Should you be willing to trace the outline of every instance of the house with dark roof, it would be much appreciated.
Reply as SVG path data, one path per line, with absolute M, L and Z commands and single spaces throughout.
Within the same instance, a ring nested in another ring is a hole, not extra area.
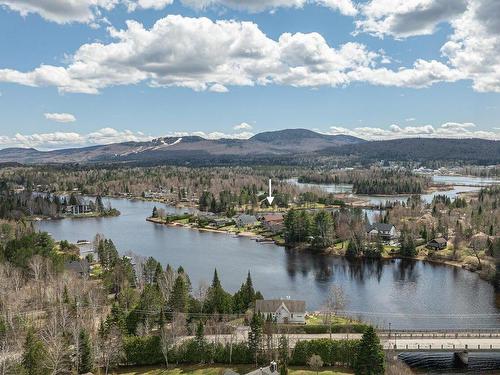
M 254 215 L 242 214 L 240 214 L 236 216 L 233 219 L 235 223 L 238 227 L 251 227 L 256 225 L 260 223 Z
M 397 232 L 395 226 L 391 224 L 383 223 L 374 223 L 372 224 L 367 224 L 365 227 L 367 237 L 371 240 L 375 240 L 379 235 L 382 240 L 389 241 L 393 240 L 397 238 Z
M 433 239 L 427 243 L 426 247 L 429 249 L 434 250 L 442 250 L 446 248 L 447 246 L 447 241 L 446 239 L 442 237 L 438 237 L 438 238 Z
M 286 300 L 277 299 L 273 300 L 257 300 L 255 306 L 255 312 L 263 314 L 266 317 L 271 316 L 277 323 L 294 324 L 305 324 L 306 306 L 305 301 L 295 300 Z
M 274 233 L 281 232 L 284 228 L 284 218 L 283 214 L 279 213 L 272 213 L 262 216 L 261 220 L 262 224 L 267 230 L 272 232 Z
M 64 268 L 66 271 L 78 274 L 80 276 L 88 276 L 90 273 L 90 265 L 87 259 L 80 259 L 82 260 L 69 261 L 64 264 Z

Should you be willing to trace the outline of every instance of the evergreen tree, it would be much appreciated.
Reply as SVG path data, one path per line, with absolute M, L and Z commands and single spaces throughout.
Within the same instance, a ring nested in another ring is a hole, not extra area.
M 288 340 L 285 335 L 281 335 L 279 339 L 278 346 L 278 363 L 280 375 L 286 375 L 288 374 L 289 352 L 289 345 Z
M 355 375 L 383 375 L 385 371 L 385 360 L 383 348 L 377 335 L 373 327 L 369 326 L 364 333 L 360 343 L 357 355 L 355 369 Z
M 22 366 L 25 371 L 27 375 L 44 375 L 48 373 L 44 365 L 45 353 L 45 349 L 42 342 L 38 339 L 33 329 L 29 328 L 24 345 L 24 350 L 22 360 Z
M 204 331 L 204 325 L 202 320 L 199 320 L 196 329 L 196 333 L 195 340 L 197 348 L 198 359 L 201 364 L 205 361 L 205 357 L 206 343 Z
M 189 294 L 185 279 L 182 275 L 178 275 L 175 281 L 170 298 L 170 305 L 171 309 L 175 312 L 188 312 L 189 306 Z
M 99 194 L 96 198 L 95 204 L 97 212 L 104 212 L 105 210 L 102 198 Z
M 204 310 L 209 313 L 213 314 L 218 313 L 218 314 L 231 313 L 232 311 L 232 296 L 223 289 L 220 281 L 218 275 L 217 270 L 215 270 L 213 279 L 212 284 L 208 291 L 207 296 L 205 303 L 206 306 Z
M 255 302 L 256 298 L 256 293 L 253 287 L 253 283 L 251 277 L 250 272 L 248 272 L 246 281 L 241 287 L 239 291 L 234 294 L 233 302 L 234 312 L 243 313 Z
M 94 361 L 92 347 L 89 335 L 86 330 L 82 329 L 79 335 L 78 360 L 78 368 L 79 374 L 83 374 L 88 373 L 92 371 L 94 366 Z
M 263 316 L 259 313 L 254 313 L 251 320 L 250 325 L 250 330 L 249 334 L 248 341 L 249 348 L 254 358 L 257 367 L 260 357 L 260 353 L 262 348 L 263 328 Z

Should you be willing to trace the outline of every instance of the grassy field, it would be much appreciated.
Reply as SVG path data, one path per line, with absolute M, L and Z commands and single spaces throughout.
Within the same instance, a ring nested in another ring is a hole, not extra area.
M 223 375 L 226 369 L 230 368 L 238 373 L 243 374 L 250 372 L 254 369 L 252 366 L 246 365 L 241 366 L 225 367 L 215 367 L 189 366 L 166 370 L 161 368 L 154 367 L 128 368 L 124 368 L 112 373 L 123 375 L 182 375 L 186 374 L 197 375 Z M 342 370 L 330 368 L 325 368 L 318 373 L 321 375 L 349 375 L 354 374 L 346 370 Z M 316 372 L 306 368 L 290 368 L 289 373 L 291 375 L 316 375 Z

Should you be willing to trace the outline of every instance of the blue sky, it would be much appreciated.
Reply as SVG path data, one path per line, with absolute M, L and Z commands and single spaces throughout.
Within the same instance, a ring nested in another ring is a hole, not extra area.
M 16 146 L 46 149 L 130 140 L 143 140 L 158 136 L 194 133 L 209 137 L 248 137 L 261 131 L 302 127 L 333 134 L 346 133 L 370 139 L 409 137 L 476 137 L 500 139 L 500 20 L 500 3 L 488 0 L 242 0 L 78 0 L 74 9 L 62 0 L 45 0 L 41 6 L 36 0 L 0 0 L 0 148 Z

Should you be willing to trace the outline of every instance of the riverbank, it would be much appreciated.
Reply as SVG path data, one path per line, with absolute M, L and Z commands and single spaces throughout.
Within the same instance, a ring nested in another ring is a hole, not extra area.
M 169 222 L 159 218 L 148 217 L 146 220 L 147 221 L 155 224 L 188 229 L 195 230 L 202 232 L 207 232 L 214 233 L 235 235 L 239 237 L 246 237 L 254 240 L 260 242 L 273 243 L 277 245 L 284 245 L 283 242 L 276 239 L 271 235 L 267 236 L 264 235 L 265 232 L 258 230 L 253 231 L 248 228 L 244 229 L 240 229 L 233 225 L 225 227 L 219 228 L 201 227 L 196 224 L 176 221 Z
M 282 236 L 269 235 L 265 236 L 262 231 L 238 230 L 232 225 L 229 229 L 200 227 L 193 224 L 176 222 L 166 222 L 162 219 L 149 217 L 145 220 L 155 224 L 200 231 L 205 232 L 234 235 L 240 237 L 246 237 L 260 243 L 271 243 L 298 251 L 303 252 L 311 252 L 332 256 L 345 257 L 346 242 L 342 248 L 341 242 L 325 249 L 317 249 L 313 247 L 308 243 L 295 244 L 292 246 L 286 244 Z M 478 274 L 481 279 L 490 282 L 494 280 L 495 274 L 494 261 L 491 257 L 482 258 L 482 268 L 478 269 L 476 265 L 471 264 L 471 255 L 461 254 L 460 260 L 453 260 L 446 257 L 434 257 L 430 256 L 431 252 L 426 250 L 424 246 L 418 247 L 418 255 L 414 257 L 407 257 L 401 256 L 395 246 L 385 246 L 380 258 L 361 257 L 360 259 L 388 261 L 399 259 L 405 259 L 425 262 L 459 268 Z
M 112 212 L 100 213 L 95 212 L 91 213 L 79 214 L 65 214 L 54 216 L 44 216 L 38 215 L 30 216 L 26 217 L 26 220 L 31 221 L 53 220 L 76 219 L 97 218 L 116 217 L 121 215 L 121 212 L 118 210 L 112 209 Z

